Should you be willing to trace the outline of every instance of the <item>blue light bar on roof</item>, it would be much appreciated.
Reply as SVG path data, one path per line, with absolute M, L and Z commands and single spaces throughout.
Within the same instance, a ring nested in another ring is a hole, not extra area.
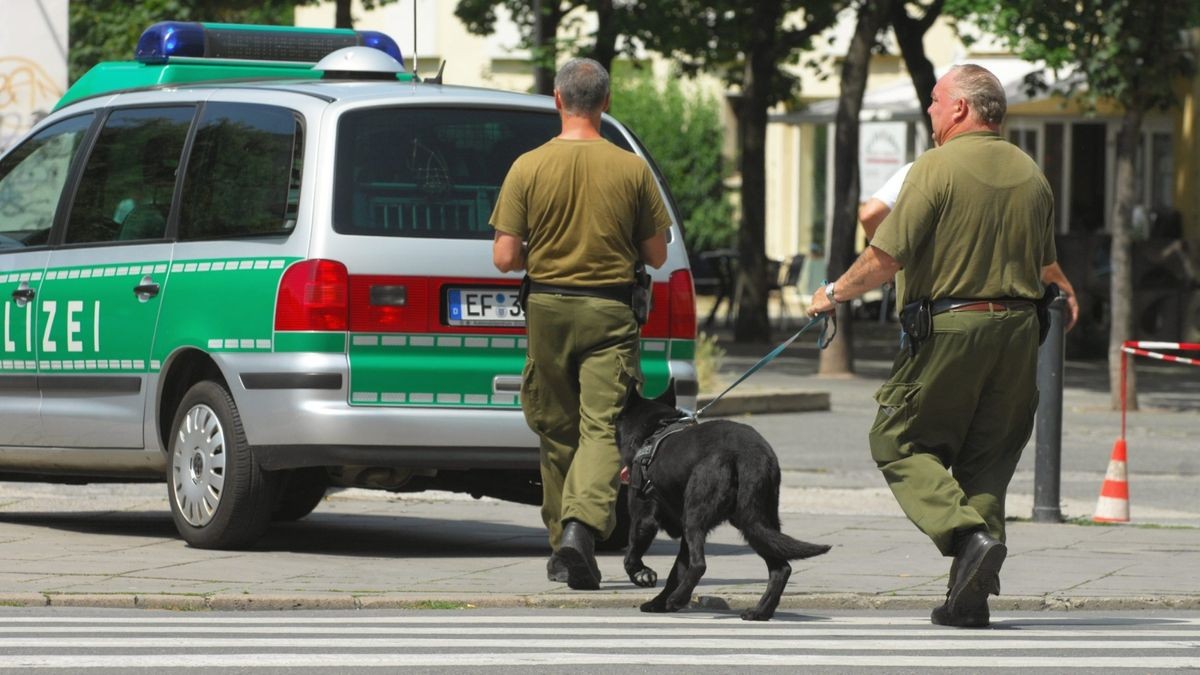
M 147 29 L 139 39 L 135 52 L 135 60 L 145 63 L 164 63 L 171 57 L 187 57 L 277 61 L 316 62 L 333 51 L 349 46 L 368 46 L 382 51 L 403 64 L 403 58 L 397 43 L 388 35 L 375 31 L 355 31 L 348 29 L 322 29 L 274 26 L 179 22 L 160 22 Z

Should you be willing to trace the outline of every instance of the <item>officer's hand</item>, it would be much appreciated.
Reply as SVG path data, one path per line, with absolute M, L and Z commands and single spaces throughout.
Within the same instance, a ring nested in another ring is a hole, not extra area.
M 835 306 L 829 299 L 826 294 L 827 285 L 823 285 L 814 292 L 809 306 L 806 312 L 809 317 L 815 317 L 823 313 L 829 312 L 834 310 Z

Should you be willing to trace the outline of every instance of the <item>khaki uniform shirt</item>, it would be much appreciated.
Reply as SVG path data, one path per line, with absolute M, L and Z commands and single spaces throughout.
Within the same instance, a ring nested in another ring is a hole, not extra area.
M 1055 261 L 1052 192 L 1039 166 L 1019 148 L 992 132 L 964 133 L 923 154 L 914 164 L 902 188 L 896 206 L 881 225 L 870 244 L 892 256 L 903 268 L 897 276 L 900 304 L 926 297 L 936 300 L 942 298 L 985 299 L 1011 297 L 1035 299 L 1042 297 L 1041 268 Z
M 527 242 L 527 269 L 532 280 L 552 285 L 591 287 L 632 283 L 634 263 L 641 258 L 638 244 L 670 226 L 671 222 L 651 170 L 645 160 L 604 140 L 566 140 L 556 138 L 516 159 L 502 186 L 489 223 L 498 231 L 516 236 Z

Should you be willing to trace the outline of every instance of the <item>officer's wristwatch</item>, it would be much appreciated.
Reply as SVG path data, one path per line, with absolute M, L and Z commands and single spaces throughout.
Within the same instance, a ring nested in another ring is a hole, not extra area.
M 831 282 L 826 285 L 825 290 L 826 296 L 832 305 L 837 305 L 838 303 L 835 297 L 835 293 L 836 289 L 835 284 L 837 282 Z

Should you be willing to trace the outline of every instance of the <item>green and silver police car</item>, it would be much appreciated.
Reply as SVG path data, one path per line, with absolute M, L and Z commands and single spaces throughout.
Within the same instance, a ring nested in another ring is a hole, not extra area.
M 395 42 L 379 32 L 164 22 L 142 34 L 133 61 L 99 64 L 75 84 L 52 113 L 0 158 L 0 479 L 56 482 L 165 481 L 175 524 L 189 545 L 229 549 L 252 544 L 273 521 L 307 516 L 332 485 L 399 491 L 448 490 L 539 504 L 537 440 L 524 424 L 518 393 L 527 339 L 515 297 L 519 278 L 493 270 L 488 219 L 501 182 L 515 157 L 557 135 L 559 122 L 550 97 L 442 85 L 407 73 Z M 694 407 L 697 385 L 692 362 L 696 327 L 693 284 L 673 202 L 660 176 L 660 186 L 675 218 L 666 266 L 653 272 L 653 310 L 641 336 L 647 393 L 657 395 L 672 381 L 684 407 Z M 606 115 L 602 132 L 612 142 L 653 162 L 631 131 Z

